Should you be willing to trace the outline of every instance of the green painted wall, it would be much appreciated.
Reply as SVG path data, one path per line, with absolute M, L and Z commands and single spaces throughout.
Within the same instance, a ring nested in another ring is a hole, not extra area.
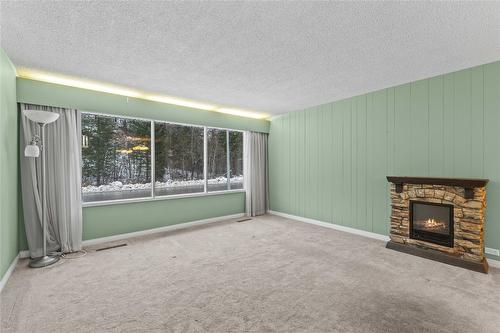
M 97 206 L 84 208 L 83 213 L 84 224 L 83 227 L 83 239 L 85 240 L 155 228 L 203 219 L 234 214 L 243 213 L 245 204 L 245 193 L 239 192 L 232 193 L 177 199 L 173 199 L 125 204 L 119 204 L 111 206 Z
M 269 132 L 269 121 L 242 117 L 215 112 L 172 105 L 134 98 L 127 97 L 94 91 L 26 79 L 17 78 L 17 98 L 18 102 L 73 108 L 83 111 L 91 111 L 117 115 L 141 117 L 157 120 L 162 120 L 181 123 L 201 125 L 261 132 Z
M 1 157 L 0 158 L 0 279 L 1 279 L 18 253 L 18 196 L 19 192 L 18 183 L 18 119 L 16 99 L 16 72 L 14 67 L 2 49 L 0 49 L 0 150 Z
M 91 111 L 110 114 L 139 117 L 176 122 L 264 132 L 269 132 L 269 121 L 244 118 L 214 112 L 192 109 L 138 99 L 126 97 L 37 81 L 17 78 L 17 101 L 36 104 L 75 108 L 86 111 Z M 236 193 L 187 198 L 160 200 L 134 203 L 87 207 L 83 208 L 83 239 L 85 240 L 160 227 L 185 222 L 240 213 L 243 213 L 245 204 L 244 193 Z M 21 250 L 28 249 L 22 218 L 19 228 L 20 235 L 19 246 Z
M 388 236 L 390 214 L 387 175 L 418 176 L 469 177 L 490 178 L 487 190 L 486 247 L 500 249 L 500 61 L 461 71 L 378 91 L 280 116 L 272 120 L 270 131 L 270 205 L 272 210 L 347 226 Z

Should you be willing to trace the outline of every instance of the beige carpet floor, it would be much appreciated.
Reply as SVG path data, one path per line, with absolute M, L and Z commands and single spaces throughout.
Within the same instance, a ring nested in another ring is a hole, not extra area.
M 97 252 L 92 250 L 83 258 L 63 261 L 52 267 L 37 270 L 26 268 L 27 260 L 21 261 L 1 295 L 1 332 L 305 332 L 500 332 L 500 270 L 494 269 L 487 275 L 385 249 L 383 242 L 272 216 L 265 216 L 246 222 L 227 222 L 128 240 L 128 246 Z

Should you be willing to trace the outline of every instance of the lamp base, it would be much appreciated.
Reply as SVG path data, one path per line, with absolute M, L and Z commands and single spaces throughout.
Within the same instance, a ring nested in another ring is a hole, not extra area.
M 33 268 L 40 268 L 44 267 L 49 266 L 59 261 L 60 257 L 59 255 L 47 255 L 42 257 L 36 258 L 30 260 L 29 266 Z

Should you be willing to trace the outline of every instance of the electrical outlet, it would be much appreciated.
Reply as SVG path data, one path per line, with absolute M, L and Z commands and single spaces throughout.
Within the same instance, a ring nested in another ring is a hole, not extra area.
M 485 247 L 485 253 L 497 256 L 500 256 L 500 250 L 498 249 L 496 249 Z

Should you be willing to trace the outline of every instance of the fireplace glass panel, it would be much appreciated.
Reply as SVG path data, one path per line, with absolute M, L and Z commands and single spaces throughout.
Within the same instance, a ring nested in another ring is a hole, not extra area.
M 446 206 L 442 206 L 432 205 L 417 203 L 413 203 L 413 229 L 448 235 L 450 231 L 449 225 L 450 211 L 450 207 Z
M 444 204 L 421 202 L 412 201 L 410 205 L 410 238 L 422 240 L 450 247 L 453 247 L 454 238 L 453 223 L 453 206 Z

